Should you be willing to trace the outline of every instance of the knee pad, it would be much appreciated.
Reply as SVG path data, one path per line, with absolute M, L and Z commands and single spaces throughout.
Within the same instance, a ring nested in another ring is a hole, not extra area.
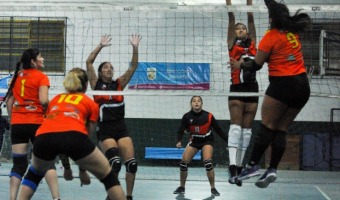
M 10 177 L 12 176 L 16 177 L 21 180 L 26 171 L 28 167 L 28 161 L 27 154 L 12 154 L 13 158 L 13 166 L 10 173 Z
M 120 185 L 120 183 L 117 176 L 116 176 L 114 171 L 113 170 L 112 168 L 110 172 L 110 173 L 105 176 L 104 178 L 100 180 L 104 185 L 106 190 L 110 189 L 112 187 L 118 185 Z
M 34 191 L 36 190 L 40 182 L 44 177 L 44 174 L 39 173 L 31 166 L 28 171 L 22 182 L 22 185 L 25 185 L 29 187 Z
M 242 146 L 242 150 L 245 150 L 243 151 L 247 150 L 248 147 L 251 139 L 252 131 L 251 129 L 245 128 L 246 129 L 242 129 L 242 144 L 241 142 Z
M 126 172 L 129 173 L 135 174 L 137 171 L 137 163 L 135 159 L 136 158 L 133 158 L 129 160 L 124 163 L 126 167 Z
M 256 135 L 256 141 L 254 141 L 258 144 L 264 145 L 267 146 L 271 143 L 274 135 L 275 134 L 275 130 L 270 129 L 265 126 L 266 125 L 261 124 L 261 128 L 260 132 Z
M 233 147 L 237 148 L 238 146 L 239 141 L 241 136 L 241 127 L 240 125 L 232 124 L 231 124 L 229 129 L 228 138 L 228 147 Z
M 188 169 L 188 163 L 184 162 L 185 161 L 180 161 L 179 166 L 180 164 L 180 171 L 187 171 Z
M 210 159 L 202 161 L 204 162 L 204 166 L 205 166 L 207 172 L 213 170 L 213 167 L 212 160 Z
M 119 156 L 117 155 L 119 155 L 118 148 L 114 147 L 109 149 L 105 152 L 105 155 L 107 158 L 110 164 L 112 169 L 113 169 L 116 174 L 118 174 L 120 172 L 121 168 L 121 161 Z

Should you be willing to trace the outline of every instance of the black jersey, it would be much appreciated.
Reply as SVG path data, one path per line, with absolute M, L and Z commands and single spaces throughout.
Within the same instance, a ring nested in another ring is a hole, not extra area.
M 125 108 L 124 99 L 123 95 L 94 95 L 94 101 L 99 105 L 99 109 L 100 113 L 99 120 L 100 122 L 111 121 L 122 119 L 124 118 L 125 114 Z M 110 82 L 111 83 L 103 82 L 103 81 L 99 79 L 96 84 L 94 90 L 121 91 L 122 91 L 122 88 L 120 84 L 119 80 Z
M 212 114 L 208 112 L 203 110 L 197 113 L 192 110 L 185 114 L 184 114 L 182 118 L 180 127 L 177 133 L 178 137 L 178 141 L 182 141 L 183 136 L 186 130 L 190 135 L 192 137 L 199 137 L 204 138 L 204 137 L 212 135 L 212 129 L 225 141 L 227 141 L 227 137 L 225 133 L 222 130 L 217 121 Z

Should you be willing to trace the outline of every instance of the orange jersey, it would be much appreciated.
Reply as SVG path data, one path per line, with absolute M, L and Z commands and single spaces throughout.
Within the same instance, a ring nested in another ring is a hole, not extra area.
M 240 60 L 241 57 L 251 57 L 253 58 L 256 54 L 256 49 L 254 41 L 250 39 L 248 39 L 245 41 L 238 40 L 236 39 L 231 49 L 229 49 L 229 57 L 238 60 Z M 232 84 L 239 84 L 242 82 L 240 76 L 241 78 L 241 70 L 235 70 L 231 72 L 231 80 Z
M 304 64 L 303 55 L 301 49 L 301 44 L 298 35 L 287 31 L 281 31 L 277 29 L 268 30 L 260 42 L 258 49 L 262 51 L 270 54 L 268 61 L 269 76 L 291 76 L 295 75 L 300 74 L 306 71 Z
M 40 71 L 36 69 L 23 69 L 18 72 L 18 76 L 15 82 L 13 89 L 12 89 L 14 100 L 12 111 L 12 117 L 11 124 L 40 124 L 44 121 L 43 117 L 44 111 L 42 106 L 39 100 L 39 86 L 51 86 L 48 78 L 45 74 Z
M 86 125 L 87 120 L 95 122 L 98 120 L 98 115 L 99 111 L 98 106 L 95 102 L 83 93 L 71 93 L 69 94 L 65 93 L 58 95 L 51 100 L 48 107 L 45 120 L 42 124 L 37 131 L 36 136 L 49 133 L 58 132 L 77 131 L 82 133 L 88 135 Z

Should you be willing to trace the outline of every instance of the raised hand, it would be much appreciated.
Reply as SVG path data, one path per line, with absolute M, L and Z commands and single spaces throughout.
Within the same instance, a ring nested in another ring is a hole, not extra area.
M 105 33 L 105 35 L 101 37 L 100 45 L 103 47 L 110 46 L 111 45 L 110 42 L 112 39 L 110 35 L 106 35 Z
M 129 39 L 130 43 L 133 47 L 138 47 L 140 42 L 142 38 L 141 36 L 136 34 L 132 34 Z

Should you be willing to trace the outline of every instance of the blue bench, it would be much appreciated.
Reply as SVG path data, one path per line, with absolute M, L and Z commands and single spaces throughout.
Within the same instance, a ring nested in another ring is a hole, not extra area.
M 145 147 L 145 159 L 181 159 L 185 148 L 179 148 L 161 147 Z M 199 150 L 194 157 L 193 160 L 201 160 L 201 150 Z

